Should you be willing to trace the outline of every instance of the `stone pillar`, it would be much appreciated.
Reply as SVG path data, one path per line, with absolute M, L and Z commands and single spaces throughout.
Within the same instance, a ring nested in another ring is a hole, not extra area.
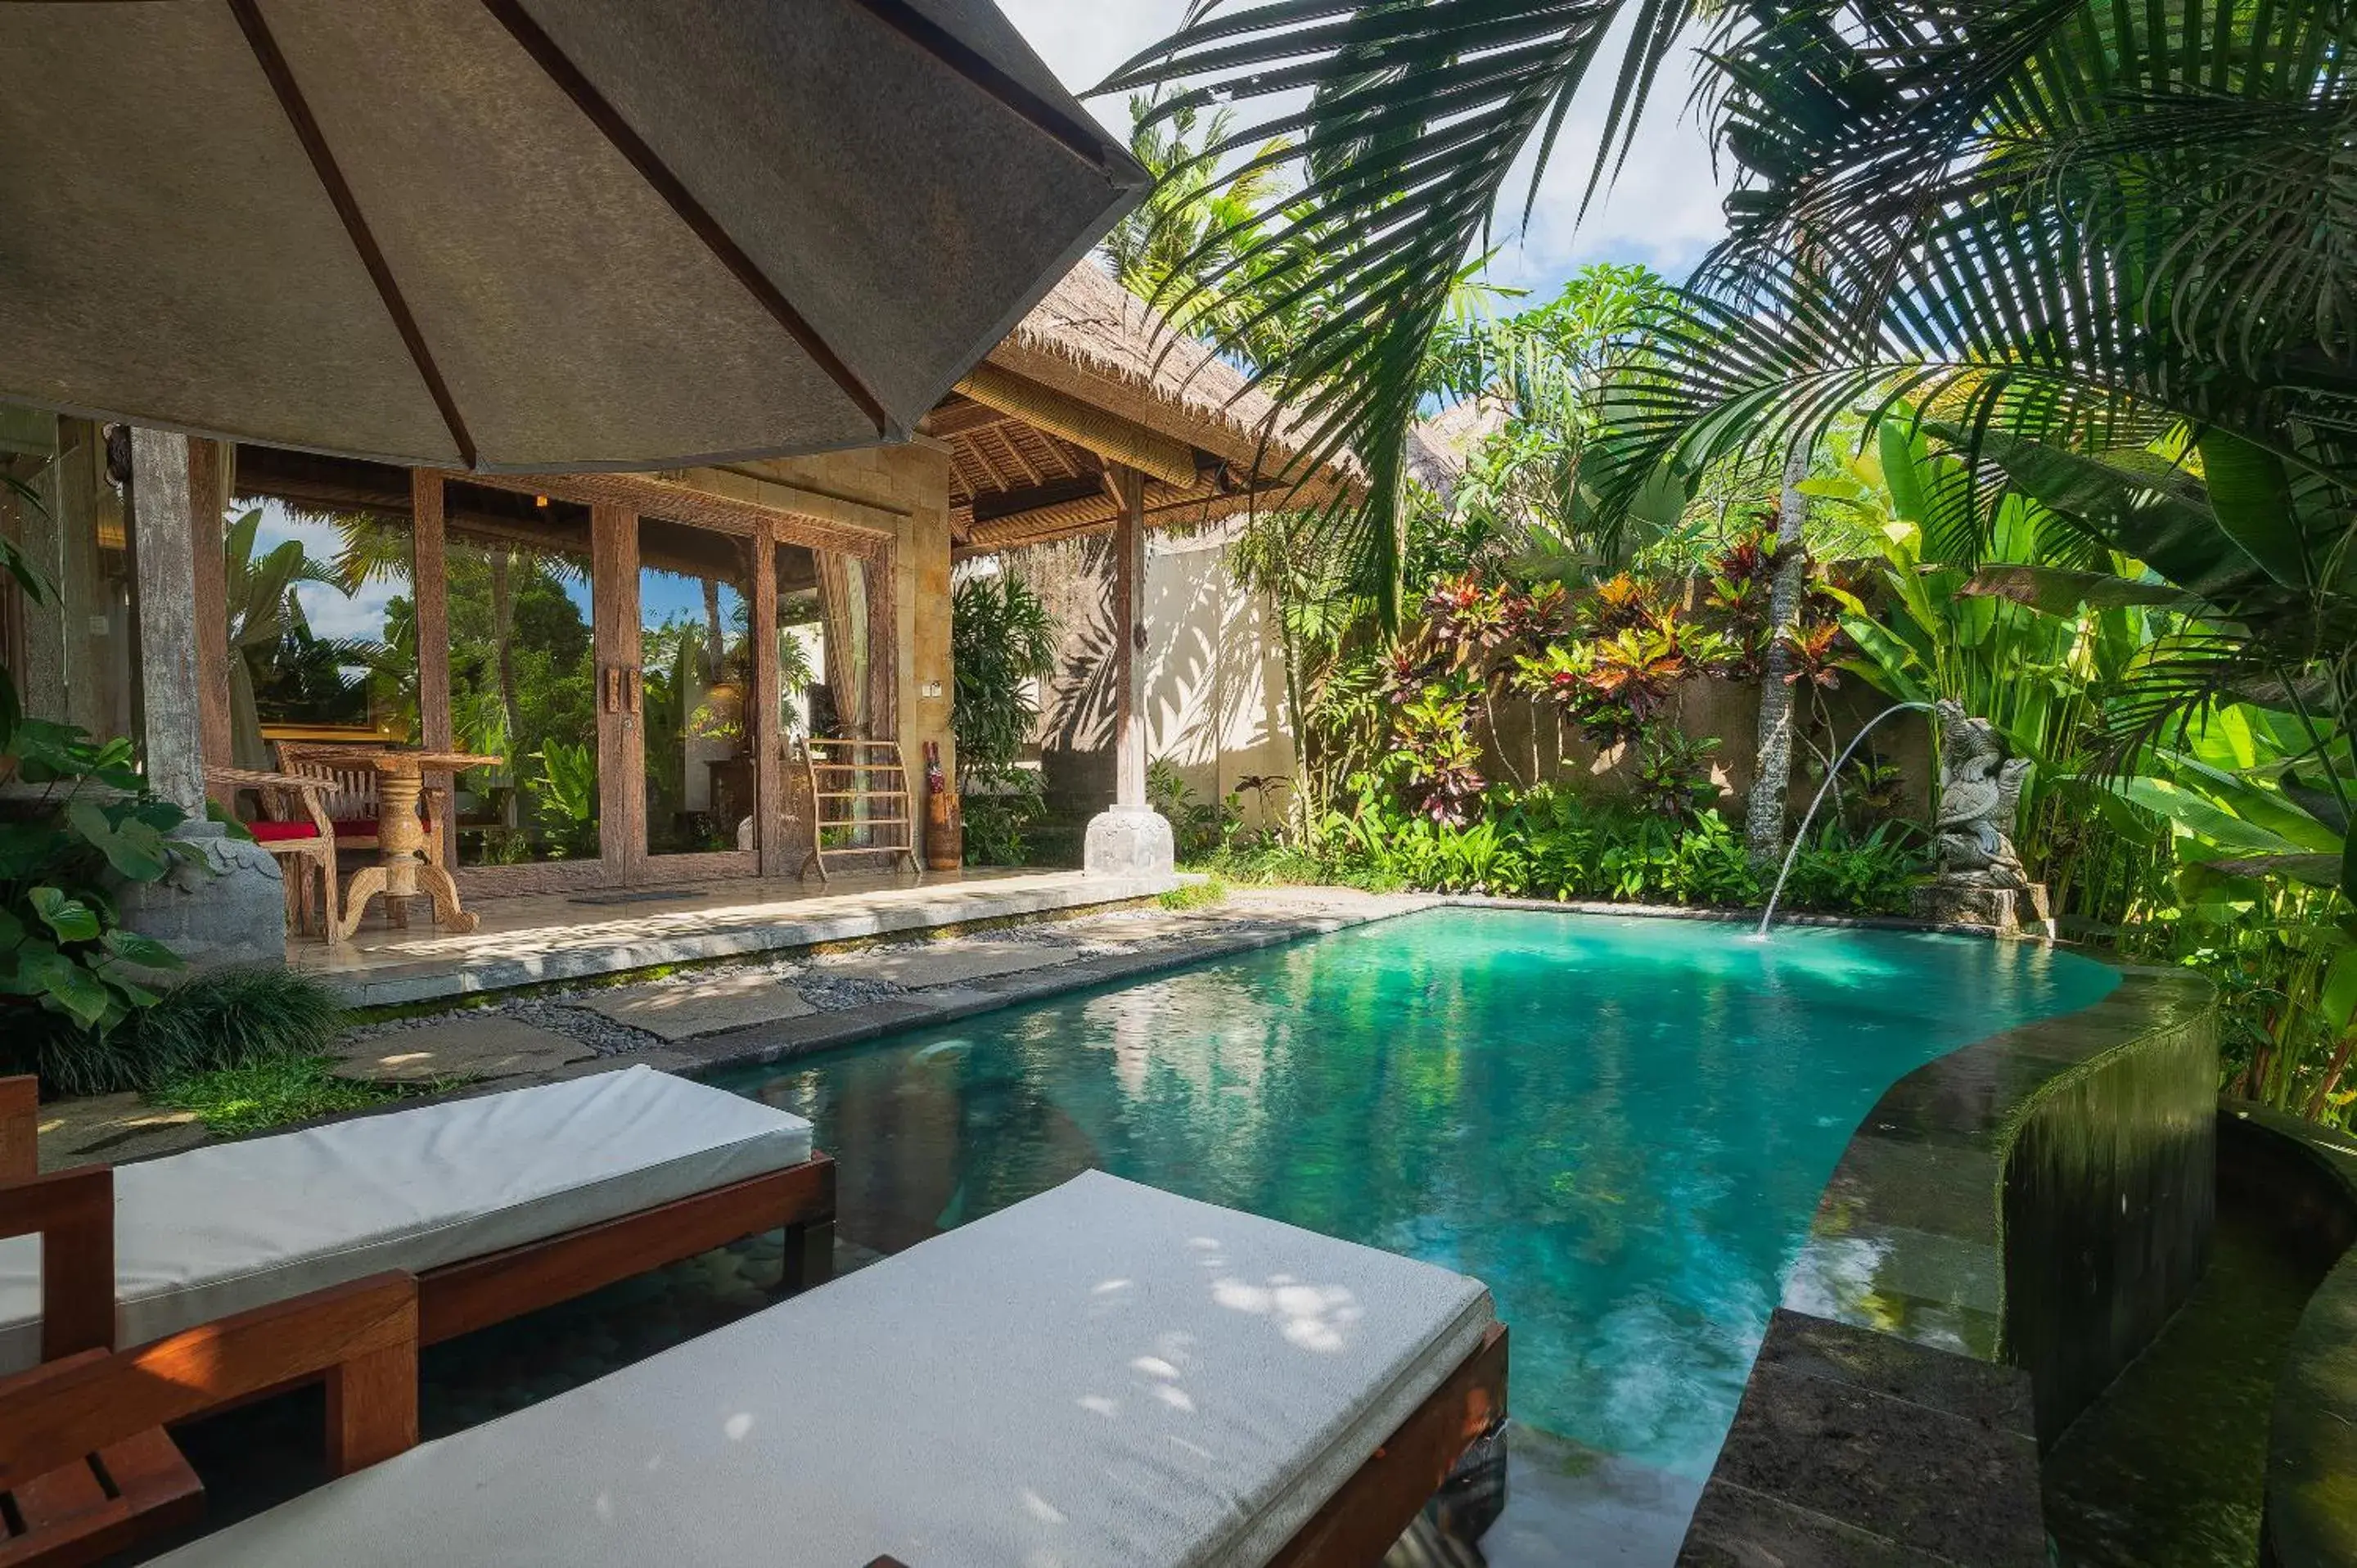
M 203 731 L 194 618 L 198 598 L 192 529 L 188 438 L 173 434 L 135 427 L 132 433 L 132 511 L 139 619 L 144 764 L 151 792 L 200 815 L 205 797 Z
M 1147 637 L 1144 618 L 1146 528 L 1143 518 L 1143 476 L 1134 469 L 1117 467 L 1111 471 L 1120 505 L 1114 539 L 1113 640 L 1116 807 L 1139 810 L 1146 807 L 1144 658 Z
M 233 483 L 234 447 L 227 442 L 189 440 L 189 518 L 194 592 L 193 614 L 201 750 L 206 763 L 227 766 L 235 762 L 231 705 L 230 653 L 227 641 L 228 618 L 223 522 Z
M 1167 877 L 1175 866 L 1175 846 L 1170 823 L 1147 805 L 1144 651 L 1148 639 L 1143 618 L 1146 532 L 1144 515 L 1143 476 L 1135 470 L 1115 465 L 1108 473 L 1120 505 L 1114 532 L 1112 639 L 1114 709 L 1115 805 L 1089 822 L 1084 845 L 1084 867 L 1090 874 Z
M 285 945 L 284 884 L 274 857 L 251 843 L 228 838 L 222 827 L 205 817 L 203 708 L 198 662 L 196 537 L 191 520 L 189 444 L 185 436 L 136 427 L 132 432 L 131 506 L 140 650 L 144 766 L 149 790 L 188 811 L 191 819 L 174 833 L 187 858 L 163 883 L 127 885 L 119 895 L 119 910 L 127 927 L 162 941 L 198 969 L 222 964 L 284 961 Z

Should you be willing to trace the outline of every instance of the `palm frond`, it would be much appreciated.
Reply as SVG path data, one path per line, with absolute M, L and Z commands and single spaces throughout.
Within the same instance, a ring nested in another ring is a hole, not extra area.
M 1330 514 L 1341 544 L 1372 552 L 1384 620 L 1396 618 L 1401 518 L 1400 453 L 1421 397 L 1426 349 L 1468 256 L 1480 249 L 1515 157 L 1536 141 L 1550 152 L 1576 90 L 1598 62 L 1606 33 L 1625 0 L 1283 0 L 1234 9 L 1202 0 L 1175 34 L 1115 70 L 1098 92 L 1180 88 L 1156 108 L 1161 117 L 1308 92 L 1306 106 L 1278 109 L 1204 145 L 1196 156 L 1210 191 L 1232 191 L 1280 158 L 1299 171 L 1299 186 L 1200 240 L 1194 261 L 1228 250 L 1211 268 L 1192 268 L 1178 297 L 1156 301 L 1185 312 L 1189 296 L 1250 274 L 1256 311 L 1228 328 L 1231 348 L 1254 326 L 1281 314 L 1307 312 L 1314 320 L 1258 367 L 1292 415 L 1297 472 L 1354 452 L 1371 474 L 1364 505 Z M 1633 39 L 1617 64 L 1605 145 L 1598 148 L 1590 188 L 1625 146 L 1641 103 L 1691 12 L 1691 0 L 1638 0 Z

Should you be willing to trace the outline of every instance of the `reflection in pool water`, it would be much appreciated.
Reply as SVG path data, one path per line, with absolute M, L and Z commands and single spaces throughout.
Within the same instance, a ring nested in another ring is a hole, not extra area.
M 1078 994 L 721 1081 L 808 1116 L 839 1163 L 843 1234 L 888 1251 L 1017 1201 L 1090 1166 L 1455 1268 L 1486 1280 L 1514 1335 L 1516 1419 L 1641 1463 L 1699 1478 L 1717 1454 L 1785 1270 L 1850 1131 L 1889 1082 L 1935 1056 L 2008 1026 L 2097 1002 L 2117 981 L 2103 965 L 2018 944 L 1886 932 L 1786 928 L 1762 946 L 1723 924 L 1456 908 L 1428 912 L 1109 991 Z

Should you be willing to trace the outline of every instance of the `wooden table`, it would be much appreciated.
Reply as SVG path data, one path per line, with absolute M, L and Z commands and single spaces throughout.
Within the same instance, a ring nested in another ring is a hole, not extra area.
M 378 864 L 359 870 L 347 891 L 339 936 L 349 940 L 361 924 L 370 897 L 431 897 L 436 924 L 458 933 L 470 932 L 479 926 L 479 916 L 463 910 L 449 872 L 427 861 L 422 854 L 425 832 L 417 811 L 425 772 L 456 772 L 503 764 L 503 757 L 402 747 L 353 747 L 339 759 L 372 768 L 378 778 Z

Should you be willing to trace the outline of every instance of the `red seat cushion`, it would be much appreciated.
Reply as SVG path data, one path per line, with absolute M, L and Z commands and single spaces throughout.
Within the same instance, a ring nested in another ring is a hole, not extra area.
M 318 831 L 312 822 L 306 821 L 256 821 L 246 824 L 254 839 L 263 843 L 316 838 Z
M 337 819 L 331 824 L 337 837 L 377 837 L 380 830 L 378 818 L 371 817 L 361 819 Z

